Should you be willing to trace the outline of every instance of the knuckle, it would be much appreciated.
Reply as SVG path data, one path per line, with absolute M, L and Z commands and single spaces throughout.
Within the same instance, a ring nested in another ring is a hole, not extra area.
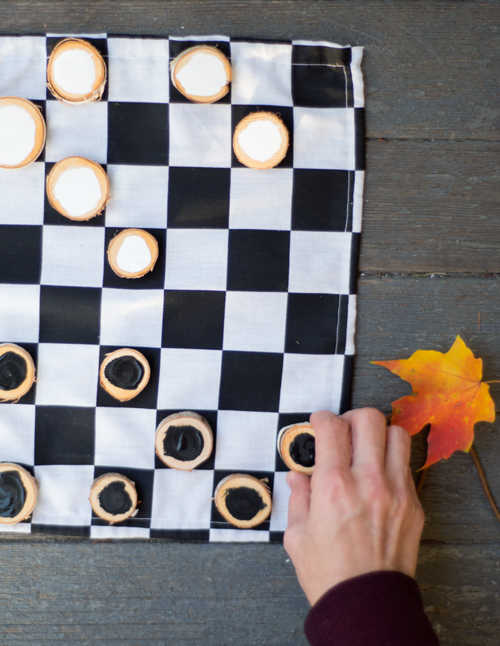
M 361 418 L 363 418 L 365 422 L 371 425 L 382 425 L 386 426 L 386 419 L 384 415 L 378 410 L 370 407 L 366 407 L 358 410 Z

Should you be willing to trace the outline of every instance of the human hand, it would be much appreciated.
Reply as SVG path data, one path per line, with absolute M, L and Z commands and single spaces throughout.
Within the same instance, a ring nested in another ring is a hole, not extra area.
M 375 409 L 366 408 L 347 412 L 340 417 L 328 411 L 315 412 L 310 419 L 315 432 L 316 461 L 312 478 L 298 472 L 289 472 L 286 479 L 291 489 L 288 516 L 288 526 L 284 536 L 284 545 L 294 565 L 301 586 L 312 605 L 330 588 L 347 579 L 373 571 L 386 570 L 399 571 L 411 576 L 415 573 L 420 537 L 424 523 L 424 514 L 416 493 L 409 466 L 410 448 L 410 437 L 403 428 L 396 426 L 386 427 L 385 417 Z

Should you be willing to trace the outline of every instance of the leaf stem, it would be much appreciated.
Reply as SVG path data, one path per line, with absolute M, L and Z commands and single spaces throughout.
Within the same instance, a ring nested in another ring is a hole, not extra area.
M 416 492 L 418 498 L 420 498 L 420 494 L 423 488 L 424 483 L 429 467 L 427 467 L 421 471 L 421 474 L 417 485 Z
M 479 458 L 473 443 L 470 448 L 469 452 L 472 457 L 478 473 L 480 481 L 482 485 L 488 501 L 499 523 L 500 523 L 500 511 L 497 506 L 488 484 L 485 473 L 479 460 Z
M 489 384 L 496 383 L 500 383 L 500 380 L 493 380 L 491 381 L 487 381 L 481 383 Z

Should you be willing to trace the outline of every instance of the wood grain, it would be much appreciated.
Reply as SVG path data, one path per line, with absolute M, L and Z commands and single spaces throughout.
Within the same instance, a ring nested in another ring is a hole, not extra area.
M 274 39 L 290 38 L 324 40 L 366 46 L 365 69 L 368 111 L 367 115 L 368 135 L 372 137 L 500 140 L 500 112 L 499 97 L 500 59 L 495 54 L 499 40 L 500 5 L 495 2 L 401 2 L 394 0 L 383 2 L 342 2 L 298 0 L 170 0 L 166 3 L 162 0 L 92 0 L 82 3 L 78 0 L 34 0 L 30 1 L 4 0 L 0 5 L 0 33 L 83 32 L 100 32 L 149 35 L 177 35 L 213 33 Z
M 500 272 L 499 234 L 500 228 L 500 143 L 466 141 L 462 142 L 369 141 L 367 147 L 367 166 L 361 254 L 359 267 L 361 272 L 428 272 L 491 273 Z

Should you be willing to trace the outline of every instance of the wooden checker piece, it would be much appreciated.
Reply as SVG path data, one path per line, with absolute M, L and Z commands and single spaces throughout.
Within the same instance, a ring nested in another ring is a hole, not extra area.
M 45 144 L 46 132 L 46 126 L 40 108 L 28 100 L 17 97 L 7 96 L 0 98 L 0 168 L 11 169 L 16 169 L 24 167 L 35 161 L 41 153 Z
M 142 353 L 132 349 L 124 348 L 115 351 L 106 355 L 101 365 L 99 374 L 100 378 L 100 385 L 112 396 L 120 401 L 129 401 L 138 395 L 146 386 L 149 381 L 151 373 L 149 363 Z
M 289 144 L 289 133 L 283 122 L 276 114 L 268 112 L 254 112 L 240 121 L 235 130 L 233 138 L 233 146 L 236 156 L 241 163 L 250 168 L 257 169 L 269 169 L 274 167 L 282 161 L 287 152 Z
M 93 510 L 97 516 L 107 521 L 111 525 L 121 522 L 136 515 L 138 511 L 137 506 L 139 503 L 135 483 L 123 475 L 116 473 L 107 473 L 95 479 L 91 485 L 90 498 L 90 502 Z
M 79 221 L 86 221 L 102 213 L 109 199 L 110 186 L 106 172 L 100 165 L 90 160 L 80 157 L 68 157 L 55 164 L 48 176 L 46 188 L 49 201 L 52 207 L 68 219 Z
M 272 505 L 271 494 L 269 489 L 264 482 L 253 476 L 249 475 L 236 473 L 229 476 L 220 481 L 215 491 L 214 500 L 217 509 L 228 522 L 239 528 L 250 528 L 258 526 L 269 517 Z
M 0 345 L 0 401 L 7 401 L 16 402 L 30 390 L 35 380 L 36 371 L 34 362 L 30 354 L 25 349 L 15 344 L 5 343 Z
M 171 79 L 174 86 L 177 90 L 192 102 L 206 104 L 214 103 L 224 97 L 228 92 L 228 86 L 232 79 L 231 65 L 225 55 L 214 46 L 201 45 L 187 49 L 176 57 L 170 64 Z
M 0 463 L 0 524 L 15 524 L 28 518 L 31 514 L 37 503 L 38 491 L 38 485 L 36 479 L 25 469 L 19 465 L 6 462 Z
M 78 105 L 98 101 L 102 98 L 106 82 L 107 75 L 105 62 L 99 52 L 87 41 L 76 38 L 67 38 L 58 43 L 52 52 L 48 62 L 47 71 L 47 85 L 52 94 L 60 101 L 69 105 Z
M 159 425 L 156 432 L 155 444 L 157 456 L 170 468 L 187 471 L 191 471 L 209 458 L 213 448 L 213 433 L 207 420 L 199 414 L 192 412 L 181 412 L 166 417 Z
M 313 473 L 315 458 L 315 433 L 313 428 L 309 422 L 290 425 L 285 427 L 280 430 L 277 443 L 279 453 L 284 462 L 289 469 L 310 475 Z
M 142 277 L 147 273 L 153 270 L 157 260 L 159 251 L 157 240 L 149 233 L 140 229 L 126 229 L 114 237 L 109 244 L 107 252 L 108 261 L 113 271 L 120 277 L 133 279 Z

